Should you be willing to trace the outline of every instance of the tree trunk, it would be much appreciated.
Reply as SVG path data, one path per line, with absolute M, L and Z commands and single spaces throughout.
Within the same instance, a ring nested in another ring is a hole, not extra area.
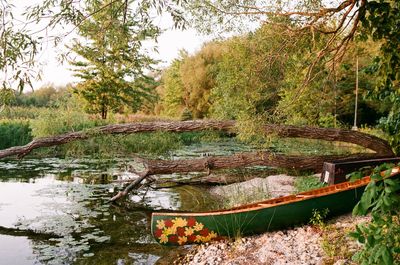
M 145 166 L 146 170 L 142 172 L 135 172 L 141 176 L 146 176 L 164 174 L 180 173 L 199 172 L 205 172 L 210 173 L 211 170 L 228 169 L 256 166 L 267 166 L 299 170 L 311 170 L 318 173 L 322 171 L 323 162 L 331 162 L 340 159 L 364 159 L 376 157 L 376 154 L 363 154 L 341 155 L 309 156 L 294 156 L 279 154 L 264 151 L 262 152 L 254 152 L 240 153 L 229 156 L 218 156 L 195 159 L 169 160 L 153 160 L 141 159 Z
M 210 173 L 211 170 L 226 169 L 230 169 L 253 166 L 267 166 L 299 170 L 311 170 L 318 173 L 322 171 L 323 162 L 331 162 L 338 159 L 360 159 L 377 158 L 377 154 L 354 154 L 345 156 L 341 155 L 313 156 L 291 156 L 273 153 L 272 152 L 258 152 L 240 153 L 230 156 L 219 156 L 194 159 L 173 160 L 169 161 L 163 160 L 155 160 L 139 159 L 144 164 L 146 169 L 142 172 L 134 172 L 140 176 L 130 184 L 122 191 L 112 198 L 111 201 L 115 201 L 122 197 L 126 196 L 129 192 L 135 188 L 147 177 L 152 175 L 177 173 L 204 172 Z
M 73 141 L 87 139 L 93 136 L 111 134 L 127 134 L 143 132 L 165 131 L 168 132 L 184 132 L 208 130 L 217 130 L 235 132 L 235 121 L 194 120 L 196 121 L 181 121 L 159 122 L 143 122 L 102 126 L 85 131 L 73 132 L 55 136 L 40 138 L 34 140 L 26 145 L 8 148 L 0 151 L 0 159 L 9 156 L 17 156 L 21 158 L 28 154 L 33 150 L 42 147 L 47 147 L 65 144 Z M 377 156 L 393 156 L 394 154 L 389 144 L 384 140 L 374 136 L 355 131 L 325 128 L 305 127 L 281 125 L 265 125 L 264 129 L 267 134 L 274 134 L 280 137 L 316 139 L 330 141 L 340 141 L 355 144 L 370 149 L 375 152 Z
M 209 171 L 215 169 L 220 169 L 244 167 L 257 165 L 296 169 L 307 169 L 318 171 L 322 169 L 322 163 L 325 161 L 330 161 L 341 158 L 345 156 L 288 156 L 266 152 L 250 152 L 237 154 L 230 156 L 211 157 L 196 159 L 170 161 L 158 160 L 144 160 L 146 170 L 139 173 L 139 177 L 135 180 L 122 191 L 112 198 L 113 201 L 126 195 L 131 190 L 137 186 L 148 176 L 158 174 L 162 174 Z M 102 126 L 87 131 L 73 132 L 51 137 L 39 138 L 24 146 L 13 147 L 6 149 L 0 151 L 0 159 L 5 157 L 17 155 L 20 158 L 28 154 L 36 148 L 53 146 L 65 144 L 73 141 L 87 139 L 93 136 L 111 134 L 128 134 L 142 132 L 164 131 L 169 132 L 183 132 L 209 130 L 217 130 L 235 132 L 235 121 L 228 121 L 196 120 L 198 121 L 143 122 Z M 358 158 L 383 157 L 395 156 L 387 142 L 374 136 L 355 131 L 336 129 L 291 126 L 283 125 L 276 125 L 275 124 L 262 126 L 266 134 L 273 134 L 280 137 L 315 139 L 330 141 L 338 141 L 350 143 L 358 145 L 374 151 L 375 153 L 353 155 L 347 157 Z
M 107 106 L 106 105 L 102 105 L 101 112 L 101 116 L 104 121 L 107 117 Z

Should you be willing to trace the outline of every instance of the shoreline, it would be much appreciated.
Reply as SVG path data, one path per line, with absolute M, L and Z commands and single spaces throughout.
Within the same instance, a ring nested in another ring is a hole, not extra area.
M 289 229 L 269 232 L 262 234 L 203 244 L 184 247 L 168 255 L 169 264 L 186 265 L 190 264 L 213 265 L 272 264 L 276 265 L 285 264 L 301 265 L 344 264 L 354 264 L 350 258 L 360 249 L 360 245 L 355 240 L 348 237 L 349 232 L 355 229 L 356 224 L 369 221 L 371 217 L 353 217 L 350 213 L 332 219 L 325 223 L 320 219 L 314 221 L 313 225 L 307 224 Z M 268 190 L 270 197 L 278 197 L 294 193 L 295 177 L 282 174 L 269 176 L 265 178 L 256 178 L 243 182 L 213 188 L 212 192 L 217 195 L 237 193 L 241 195 L 250 194 L 252 190 L 266 186 L 262 190 Z M 229 196 L 224 199 L 232 200 Z M 313 177 L 319 178 L 318 174 Z
M 192 246 L 184 253 L 177 254 L 172 264 L 186 265 L 191 264 L 213 265 L 272 264 L 277 265 L 282 264 L 304 265 L 307 264 L 323 265 L 321 264 L 354 264 L 351 258 L 355 252 L 360 249 L 360 245 L 355 240 L 348 237 L 348 233 L 354 229 L 357 224 L 369 221 L 371 217 L 354 217 L 348 214 L 336 218 L 321 226 L 306 225 L 285 230 L 264 233 L 264 234 L 245 237 L 199 245 Z

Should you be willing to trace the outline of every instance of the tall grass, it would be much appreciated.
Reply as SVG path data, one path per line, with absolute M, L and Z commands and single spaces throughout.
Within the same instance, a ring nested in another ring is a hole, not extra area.
M 88 115 L 82 112 L 73 110 L 67 110 L 53 109 L 49 108 L 39 114 L 37 118 L 31 121 L 31 126 L 34 137 L 42 137 L 56 135 L 68 132 L 79 131 L 86 129 L 92 128 L 98 126 L 107 124 L 107 121 L 92 118 Z
M 8 107 L 1 111 L 0 112 L 0 120 L 29 120 L 38 118 L 42 113 L 47 111 L 47 108 L 33 107 Z
M 320 181 L 318 177 L 313 175 L 309 176 L 304 176 L 296 178 L 294 185 L 296 193 L 307 191 L 314 189 L 320 188 L 326 186 L 326 184 Z

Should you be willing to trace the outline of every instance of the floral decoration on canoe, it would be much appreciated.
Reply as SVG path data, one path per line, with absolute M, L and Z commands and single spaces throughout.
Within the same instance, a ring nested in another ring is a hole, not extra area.
M 209 229 L 204 227 L 204 225 L 192 217 L 188 218 L 177 217 L 172 219 L 165 219 L 157 220 L 156 230 L 154 231 L 154 235 L 158 240 L 161 244 L 165 244 L 169 243 L 183 245 L 187 243 L 202 243 L 210 241 L 214 239 L 219 239 L 218 235 L 213 231 L 209 231 Z

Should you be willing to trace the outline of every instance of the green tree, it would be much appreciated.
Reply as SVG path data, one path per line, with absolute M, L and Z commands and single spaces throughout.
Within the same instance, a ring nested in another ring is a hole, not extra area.
M 185 108 L 196 118 L 201 118 L 209 116 L 209 112 L 211 105 L 211 101 L 210 94 L 215 85 L 215 80 L 218 73 L 218 65 L 227 47 L 224 42 L 214 41 L 205 44 L 198 52 L 190 56 L 185 51 L 181 52 L 180 58 L 173 61 L 171 65 L 164 72 L 162 78 L 162 85 L 158 88 L 162 98 L 162 103 L 163 113 L 172 116 L 179 117 Z
M 310 64 L 309 56 L 312 49 L 309 48 L 313 36 L 309 34 L 299 34 L 287 29 L 288 24 L 284 26 L 277 24 L 265 24 L 253 33 L 243 36 L 234 38 L 229 41 L 227 51 L 218 67 L 219 71 L 217 77 L 216 85 L 212 92 L 212 105 L 213 115 L 220 118 L 247 119 L 257 116 L 276 122 L 281 122 L 289 116 L 289 109 L 280 110 L 280 116 L 276 115 L 281 103 L 292 100 L 288 96 L 289 91 L 294 96 L 298 88 L 304 65 Z M 304 104 L 300 107 L 308 108 Z M 289 105 L 293 108 L 293 104 Z
M 163 72 L 161 80 L 161 84 L 158 88 L 158 92 L 161 97 L 161 113 L 167 115 L 167 116 L 178 117 L 181 113 L 185 106 L 184 97 L 184 88 L 180 71 L 181 66 L 183 61 L 187 56 L 186 52 L 182 51 L 179 58 L 174 60 L 168 68 Z
M 134 112 L 139 109 L 144 100 L 151 100 L 154 80 L 144 74 L 145 69 L 149 70 L 154 62 L 150 57 L 143 53 L 141 43 L 147 39 L 156 37 L 159 33 L 159 29 L 140 18 L 139 14 L 121 9 L 121 5 L 108 0 L 104 1 L 92 1 L 92 5 L 88 7 L 88 12 L 93 13 L 98 10 L 90 19 L 86 19 L 79 27 L 79 33 L 86 40 L 76 39 L 71 48 L 79 57 L 70 63 L 75 67 L 75 75 L 84 80 L 76 86 L 75 92 L 86 100 L 86 110 L 91 113 L 99 113 L 103 119 L 107 119 L 107 114 L 111 111 L 117 111 L 124 106 L 129 106 Z M 108 7 L 100 10 L 103 6 Z
M 377 67 L 382 78 L 381 87 L 388 86 L 393 90 L 399 90 L 399 67 L 400 63 L 399 56 L 399 35 L 398 26 L 400 19 L 400 3 L 396 0 L 366 0 L 318 1 L 310 1 L 306 0 L 293 2 L 289 0 L 277 1 L 274 5 L 268 0 L 255 1 L 241 0 L 209 0 L 203 1 L 198 0 L 186 2 L 186 7 L 194 17 L 194 24 L 201 30 L 206 31 L 224 29 L 238 29 L 238 25 L 251 21 L 261 22 L 265 21 L 277 23 L 270 18 L 279 17 L 284 17 L 292 21 L 291 28 L 299 34 L 309 30 L 312 34 L 319 32 L 326 35 L 325 44 L 314 52 L 314 57 L 317 61 L 326 57 L 338 63 L 347 51 L 348 44 L 352 42 L 357 34 L 361 34 L 363 41 L 371 37 L 375 41 L 382 41 L 381 54 L 377 60 Z M 309 80 L 312 76 L 306 71 L 305 78 Z
M 12 102 L 13 90 L 22 91 L 27 85 L 31 85 L 33 79 L 40 77 L 40 67 L 37 57 L 38 53 L 52 44 L 57 47 L 69 34 L 80 28 L 87 21 L 93 19 L 94 15 L 102 13 L 108 9 L 118 10 L 117 16 L 127 25 L 133 14 L 135 26 L 148 25 L 148 28 L 154 27 L 153 22 L 155 15 L 168 14 L 173 18 L 175 28 L 183 28 L 186 24 L 183 15 L 182 0 L 119 0 L 105 1 L 103 6 L 99 0 L 79 0 L 75 1 L 65 0 L 44 0 L 38 1 L 28 6 L 21 6 L 20 1 L 0 0 L 0 107 L 6 103 Z M 138 35 L 136 44 L 140 45 L 143 36 Z M 148 36 L 152 34 L 137 28 L 136 30 Z M 62 59 L 66 58 L 65 54 L 59 54 Z M 19 14 L 21 9 L 26 10 L 23 14 Z M 41 28 L 38 30 L 38 23 Z
M 182 81 L 184 88 L 184 99 L 186 107 L 189 109 L 195 118 L 201 118 L 209 116 L 209 110 L 211 106 L 211 91 L 215 86 L 217 73 L 219 73 L 218 64 L 221 61 L 222 57 L 226 50 L 226 44 L 217 41 L 213 41 L 203 45 L 202 49 L 194 55 L 188 57 L 183 61 L 180 69 Z

